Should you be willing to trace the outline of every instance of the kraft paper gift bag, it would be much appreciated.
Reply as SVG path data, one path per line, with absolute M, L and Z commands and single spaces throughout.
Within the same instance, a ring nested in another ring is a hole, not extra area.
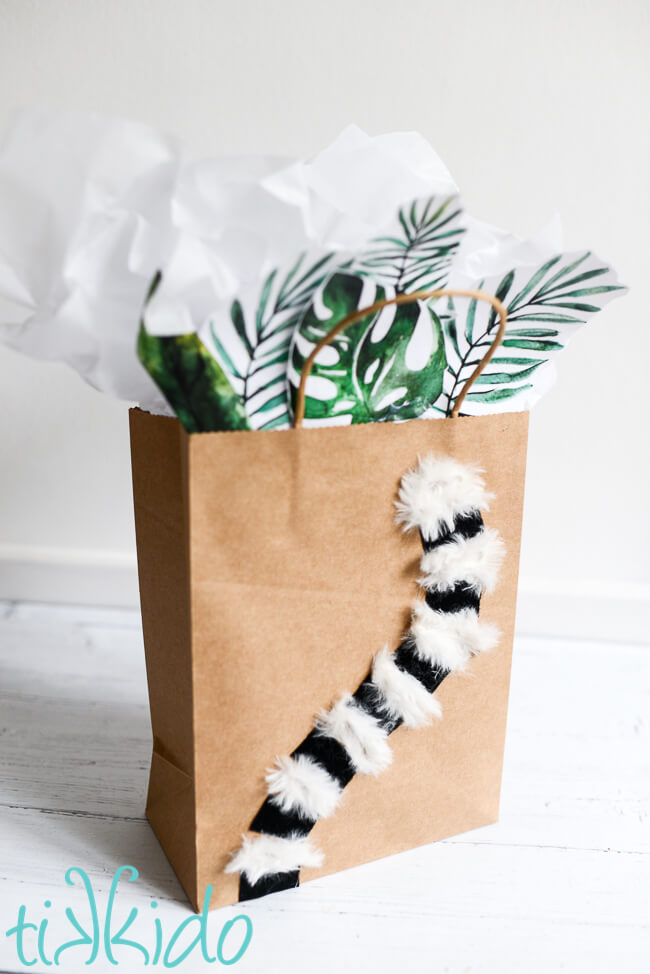
M 498 647 L 473 659 L 466 673 L 452 674 L 437 691 L 444 718 L 418 730 L 400 726 L 391 736 L 393 762 L 380 776 L 355 774 L 336 813 L 315 823 L 311 837 L 324 856 L 322 865 L 302 868 L 301 882 L 496 821 L 498 814 L 516 596 L 528 422 L 527 412 L 286 431 L 186 433 L 178 420 L 133 409 L 130 414 L 135 512 L 143 625 L 154 743 L 146 813 L 195 910 L 200 909 L 208 883 L 213 887 L 211 907 L 235 903 L 241 896 L 239 877 L 224 871 L 268 793 L 264 775 L 279 755 L 290 754 L 310 732 L 316 714 L 365 680 L 373 655 L 385 645 L 394 650 L 408 626 L 422 548 L 417 536 L 403 532 L 395 522 L 395 502 L 401 478 L 421 457 L 432 453 L 482 467 L 487 490 L 494 495 L 484 524 L 501 532 L 506 554 L 496 590 L 481 600 L 481 618 L 500 627 Z
M 623 291 L 612 269 L 589 250 L 562 253 L 555 225 L 526 242 L 467 215 L 448 169 L 417 132 L 369 137 L 352 125 L 312 160 L 193 159 L 179 143 L 142 125 L 67 113 L 27 112 L 17 117 L 0 152 L 0 296 L 12 309 L 2 339 L 31 356 L 68 362 L 95 388 L 141 406 L 130 415 L 139 575 L 154 741 L 147 813 L 195 908 L 212 885 L 214 906 L 259 895 L 491 821 L 497 817 L 515 603 L 528 411 L 553 381 L 553 359 L 580 325 Z M 429 506 L 456 482 L 469 490 L 460 506 L 429 524 Z M 412 523 L 408 533 L 395 523 L 396 498 Z M 308 421 L 315 428 L 301 429 L 310 369 Z M 499 342 L 504 352 L 484 370 Z

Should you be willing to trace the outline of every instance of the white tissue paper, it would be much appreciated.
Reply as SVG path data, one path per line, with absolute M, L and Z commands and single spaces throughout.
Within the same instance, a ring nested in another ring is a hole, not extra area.
M 352 125 L 309 162 L 257 157 L 192 160 L 178 141 L 138 124 L 79 114 L 31 111 L 17 116 L 0 151 L 0 299 L 13 307 L 1 333 L 9 345 L 37 358 L 66 361 L 94 387 L 155 412 L 172 412 L 168 398 L 189 430 L 207 428 L 190 401 L 197 395 L 183 375 L 183 409 L 157 370 L 148 362 L 167 399 L 138 359 L 136 348 L 142 320 L 149 337 L 194 335 L 243 407 L 241 425 L 265 429 L 291 426 L 293 401 L 303 362 L 315 344 L 343 315 L 400 292 L 445 287 L 480 288 L 501 298 L 510 310 L 506 341 L 463 404 L 463 413 L 529 409 L 552 380 L 552 360 L 575 329 L 620 291 L 614 273 L 588 251 L 562 255 L 557 225 L 527 243 L 464 214 L 453 179 L 431 147 L 415 132 L 370 137 Z M 319 355 L 307 387 L 306 425 L 446 415 L 475 364 L 489 345 L 495 322 L 488 304 L 442 298 L 386 309 L 349 329 Z

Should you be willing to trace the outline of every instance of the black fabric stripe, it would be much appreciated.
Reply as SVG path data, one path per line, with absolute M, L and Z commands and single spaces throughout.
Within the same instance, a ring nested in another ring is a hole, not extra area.
M 309 834 L 316 820 L 293 810 L 283 811 L 268 797 L 258 811 L 250 826 L 250 830 L 257 832 L 284 837 L 294 834 L 305 836 Z
M 473 537 L 483 529 L 484 523 L 480 510 L 474 510 L 456 517 L 452 531 L 446 525 L 442 525 L 436 538 L 432 539 L 427 539 L 420 533 L 422 544 L 425 552 L 432 550 L 442 544 L 446 543 L 455 535 L 465 538 L 469 538 Z
M 480 593 L 468 586 L 467 581 L 460 580 L 452 587 L 442 591 L 435 589 L 426 591 L 426 602 L 432 610 L 451 614 L 468 608 L 478 612 L 480 605 Z M 439 536 L 433 540 L 428 540 L 421 536 L 423 547 L 426 552 L 432 551 L 442 545 L 453 541 L 455 537 L 472 538 L 483 531 L 483 520 L 480 511 L 473 511 L 456 518 L 453 531 L 443 528 Z
M 434 590 L 427 590 L 425 597 L 426 603 L 432 610 L 447 613 L 455 613 L 467 609 L 475 610 L 478 614 L 480 606 L 480 593 L 468 586 L 467 581 L 458 581 L 454 587 L 444 591 Z
M 298 747 L 293 751 L 291 756 L 295 757 L 302 754 L 312 758 L 321 764 L 330 775 L 344 788 L 351 781 L 355 773 L 355 769 L 345 749 L 335 739 L 325 736 L 313 729 Z
M 372 681 L 369 674 L 353 694 L 353 698 L 362 709 L 376 720 L 379 725 L 390 735 L 402 722 L 401 718 L 392 716 L 385 710 L 385 702 L 382 692 Z
M 239 887 L 239 901 L 251 900 L 271 893 L 293 888 L 299 887 L 299 869 L 291 872 L 270 874 L 263 876 L 256 884 L 250 884 L 243 873 L 241 873 Z
M 412 640 L 408 638 L 400 644 L 394 655 L 394 661 L 399 668 L 417 679 L 426 688 L 428 692 L 433 693 L 449 673 L 447 669 L 433 665 L 419 655 Z

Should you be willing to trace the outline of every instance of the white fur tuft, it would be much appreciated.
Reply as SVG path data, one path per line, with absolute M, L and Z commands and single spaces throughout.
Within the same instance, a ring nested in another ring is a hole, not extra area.
M 400 717 L 407 727 L 414 728 L 428 725 L 434 717 L 438 718 L 442 716 L 442 711 L 439 703 L 433 695 L 426 690 L 419 680 L 402 670 L 396 665 L 393 654 L 389 652 L 388 647 L 384 647 L 374 658 L 372 668 L 372 682 L 381 692 L 386 710 L 394 717 Z
M 421 561 L 421 568 L 424 574 L 419 580 L 419 584 L 430 590 L 436 589 L 443 591 L 451 588 L 461 580 L 479 594 L 492 592 L 495 587 L 505 554 L 505 547 L 499 534 L 495 529 L 486 528 L 473 537 L 469 538 L 458 537 L 423 554 Z
M 492 495 L 486 491 L 480 469 L 475 466 L 461 464 L 454 459 L 445 457 L 438 459 L 432 455 L 419 459 L 415 468 L 407 472 L 402 479 L 396 504 L 397 513 L 396 517 L 397 523 L 402 524 L 405 531 L 418 528 L 427 540 L 435 539 L 443 526 L 452 531 L 456 516 L 475 510 L 488 510 Z
M 323 864 L 323 853 L 313 846 L 308 838 L 299 836 L 291 837 L 281 837 L 269 835 L 260 835 L 252 839 L 244 836 L 242 844 L 225 868 L 225 873 L 240 873 L 245 875 L 249 883 L 254 884 L 267 875 L 290 872 L 306 867 L 317 867 Z
M 326 818 L 334 813 L 340 801 L 342 790 L 339 784 L 322 766 L 307 755 L 298 755 L 294 757 L 283 756 L 276 759 L 277 767 L 269 770 L 266 776 L 271 801 L 284 812 L 294 811 L 303 814 L 312 819 Z
M 357 772 L 364 774 L 378 774 L 389 766 L 392 760 L 392 752 L 388 743 L 386 732 L 372 716 L 357 706 L 350 694 L 344 694 L 330 710 L 319 714 L 315 725 L 318 732 L 334 739 L 344 747 Z
M 452 613 L 434 611 L 423 601 L 417 601 L 413 606 L 411 632 L 418 654 L 433 664 L 450 671 L 462 671 L 472 655 L 491 650 L 496 646 L 500 637 L 499 630 L 493 625 L 479 621 L 478 614 L 471 608 Z

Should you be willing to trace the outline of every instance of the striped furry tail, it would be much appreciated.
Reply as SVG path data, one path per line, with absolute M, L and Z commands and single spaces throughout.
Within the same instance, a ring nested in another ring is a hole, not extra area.
M 300 868 L 322 865 L 323 854 L 312 845 L 308 836 L 316 822 L 335 813 L 346 786 L 356 774 L 379 775 L 393 760 L 388 737 L 401 723 L 410 728 L 422 727 L 442 715 L 439 703 L 433 694 L 448 674 L 464 670 L 473 655 L 492 649 L 500 639 L 497 629 L 478 620 L 481 595 L 494 589 L 505 552 L 499 533 L 484 526 L 481 510 L 487 510 L 492 496 L 486 492 L 480 469 L 446 458 L 425 457 L 403 477 L 396 505 L 396 520 L 406 530 L 419 530 L 423 546 L 420 583 L 426 596 L 414 603 L 410 630 L 393 654 L 385 647 L 374 657 L 369 673 L 353 694 L 346 693 L 328 710 L 317 715 L 312 731 L 289 756 L 280 757 L 266 777 L 268 795 L 249 827 L 255 838 L 246 837 L 225 870 L 240 875 L 240 901 L 299 885 Z

